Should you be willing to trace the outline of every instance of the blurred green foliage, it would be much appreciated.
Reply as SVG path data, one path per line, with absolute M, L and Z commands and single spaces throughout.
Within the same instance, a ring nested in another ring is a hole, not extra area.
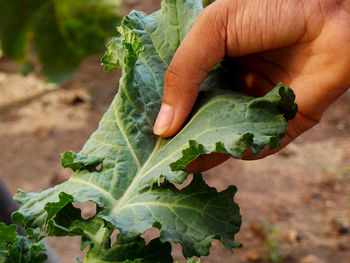
M 121 0 L 10 0 L 0 0 L 0 41 L 2 50 L 4 55 L 10 58 L 15 59 L 21 63 L 23 73 L 28 73 L 34 70 L 34 61 L 39 60 L 41 67 L 41 71 L 46 78 L 51 82 L 59 83 L 68 79 L 77 68 L 82 60 L 86 57 L 104 51 L 106 41 L 115 31 L 115 27 L 119 24 L 120 20 L 118 12 Z
M 35 242 L 30 241 L 27 237 L 21 236 L 17 234 L 17 226 L 13 224 L 8 226 L 4 223 L 0 221 L 0 263 L 40 263 L 46 261 L 47 255 L 43 252 L 47 250 L 41 242 Z
M 265 250 L 266 256 L 269 261 L 273 263 L 277 263 L 281 261 L 282 257 L 282 256 L 279 245 L 278 236 L 279 232 L 280 232 L 279 228 L 268 221 L 266 220 L 262 220 L 261 222 L 263 226 L 263 231 L 266 243 L 265 244 Z

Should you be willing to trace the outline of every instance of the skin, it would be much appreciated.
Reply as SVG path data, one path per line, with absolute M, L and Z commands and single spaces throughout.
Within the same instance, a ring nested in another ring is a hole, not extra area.
M 202 11 L 188 34 L 178 49 L 165 75 L 163 103 L 154 128 L 154 133 L 163 137 L 173 136 L 182 126 L 189 114 L 197 97 L 199 85 L 213 68 L 226 55 L 237 58 L 239 72 L 238 87 L 242 91 L 254 96 L 262 96 L 272 89 L 279 82 L 289 86 L 294 90 L 299 111 L 295 119 L 289 122 L 287 133 L 280 148 L 271 152 L 267 149 L 255 157 L 248 150 L 243 159 L 257 159 L 278 151 L 321 120 L 322 115 L 327 108 L 349 88 L 350 84 L 350 0 L 218 0 Z M 203 156 L 186 167 L 192 172 L 207 170 L 229 158 L 226 154 L 219 153 Z

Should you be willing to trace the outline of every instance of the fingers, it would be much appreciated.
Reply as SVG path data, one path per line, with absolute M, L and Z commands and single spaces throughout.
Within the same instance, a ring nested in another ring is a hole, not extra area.
M 234 0 L 218 0 L 203 10 L 190 31 L 176 52 L 164 78 L 164 88 L 163 103 L 154 128 L 154 133 L 163 137 L 168 137 L 173 135 L 180 129 L 190 112 L 197 97 L 199 86 L 211 70 L 221 61 L 225 54 L 232 56 L 239 56 L 276 48 L 294 43 L 301 39 L 305 32 L 305 21 L 302 1 L 290 0 L 250 0 L 246 1 Z
M 211 5 L 202 11 L 192 28 L 178 49 L 164 77 L 164 88 L 163 103 L 161 109 L 154 127 L 154 133 L 163 137 L 168 137 L 173 135 L 180 129 L 190 112 L 197 97 L 199 86 L 211 70 L 221 61 L 225 54 L 225 18 L 227 14 L 224 8 L 220 6 L 223 1 L 219 1 Z
M 165 75 L 163 103 L 154 128 L 154 133 L 164 137 L 172 136 L 179 130 L 188 116 L 197 97 L 198 88 L 207 75 L 220 60 L 226 55 L 236 57 L 268 51 L 290 50 L 290 61 L 286 61 L 284 71 L 293 73 L 288 83 L 296 92 L 298 104 L 302 113 L 298 114 L 296 119 L 290 122 L 287 135 L 280 148 L 273 151 L 266 149 L 260 154 L 256 156 L 250 156 L 248 152 L 243 158 L 250 159 L 257 159 L 270 154 L 282 148 L 299 135 L 317 123 L 326 107 L 346 90 L 343 84 L 350 85 L 350 80 L 343 76 L 349 64 L 348 56 L 334 56 L 338 59 L 329 58 L 330 46 L 335 47 L 332 53 L 340 55 L 345 48 L 344 41 L 335 41 L 331 38 L 322 38 L 328 27 L 333 34 L 325 34 L 332 37 L 336 32 L 345 35 L 349 35 L 330 26 L 325 27 L 325 8 L 317 1 L 283 0 L 218 0 L 202 12 L 177 51 Z M 276 74 L 269 74 L 269 78 L 261 78 L 259 72 L 251 72 L 247 71 L 242 74 L 242 86 L 246 87 L 251 95 L 264 95 L 273 85 L 270 77 Z M 212 158 L 211 154 L 202 158 L 187 167 L 191 171 L 199 171 L 212 166 L 208 160 Z M 331 60 L 337 65 L 331 70 L 324 70 L 324 66 L 329 67 Z M 337 16 L 334 23 L 339 27 L 341 19 Z M 214 165 L 226 159 L 220 155 Z M 297 51 L 304 48 L 307 52 L 303 56 Z M 271 61 L 279 61 L 279 57 L 272 57 Z M 313 53 L 316 49 L 323 52 L 319 54 Z M 326 72 L 335 72 L 338 74 L 323 74 Z M 276 52 L 275 55 L 280 55 L 284 52 Z M 318 79 L 315 71 L 320 73 Z M 345 39 L 339 36 L 334 39 Z

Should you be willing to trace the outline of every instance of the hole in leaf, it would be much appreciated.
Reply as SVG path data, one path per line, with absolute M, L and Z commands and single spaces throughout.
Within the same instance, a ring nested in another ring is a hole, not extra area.
M 96 172 L 101 172 L 103 167 L 102 162 L 100 163 L 98 163 L 91 165 L 85 167 L 90 171 L 88 172 L 93 172 L 98 171 Z
M 101 163 L 97 165 L 95 169 L 96 169 L 96 171 L 100 172 L 102 169 L 102 163 Z
M 157 226 L 157 227 L 155 227 L 153 227 L 145 231 L 145 233 L 140 237 L 144 238 L 147 244 L 152 240 L 160 237 L 160 230 L 158 228 L 156 228 L 161 225 L 158 224 Z
M 191 175 L 188 175 L 187 179 L 181 184 L 179 185 L 175 185 L 177 189 L 181 190 L 185 188 L 192 182 L 193 178 L 193 174 L 189 174 Z
M 166 180 L 167 179 L 163 176 L 159 178 L 159 183 L 160 185 L 164 183 Z
M 111 247 L 115 244 L 117 235 L 121 232 L 117 229 L 115 229 L 111 235 L 110 237 L 110 241 Z
M 73 202 L 73 206 L 76 208 L 79 208 L 81 211 L 81 217 L 85 220 L 91 218 L 96 215 L 97 207 L 97 206 L 95 203 L 91 202 L 85 202 L 81 203 L 77 202 Z
M 184 257 L 182 253 L 182 248 L 180 244 L 176 243 L 171 243 L 172 248 L 172 252 L 171 252 L 174 262 L 184 262 Z

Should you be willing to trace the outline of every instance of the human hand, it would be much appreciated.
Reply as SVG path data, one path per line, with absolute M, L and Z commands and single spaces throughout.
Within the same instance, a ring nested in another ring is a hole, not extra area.
M 346 91 L 350 84 L 350 0 L 223 0 L 218 0 L 202 11 L 192 28 L 178 49 L 165 75 L 165 83 L 162 107 L 154 127 L 154 133 L 163 137 L 173 136 L 182 126 L 189 114 L 197 97 L 199 86 L 208 74 L 225 56 L 237 57 L 239 73 L 238 88 L 253 96 L 262 96 L 272 89 L 279 82 L 289 86 L 294 90 L 299 111 L 295 119 L 289 122 L 287 133 L 280 147 L 274 151 L 265 150 L 255 157 L 248 150 L 243 158 L 248 159 L 260 158 L 277 151 L 320 121 L 323 113 L 329 106 L 334 101 Z M 227 159 L 228 155 L 219 153 L 199 158 L 187 167 L 191 172 L 206 170 Z

